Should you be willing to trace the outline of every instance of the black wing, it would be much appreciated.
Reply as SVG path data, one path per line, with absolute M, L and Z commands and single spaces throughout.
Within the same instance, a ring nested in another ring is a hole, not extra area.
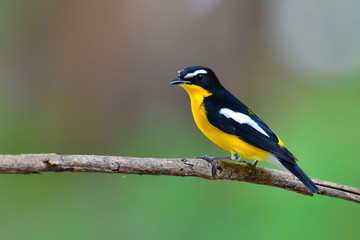
M 244 141 L 254 146 L 272 153 L 281 159 L 293 163 L 295 163 L 296 158 L 285 148 L 281 147 L 278 143 L 279 142 L 278 138 L 267 125 L 248 108 L 242 103 L 227 91 L 226 90 L 220 93 L 214 94 L 204 99 L 204 105 L 209 122 L 214 126 L 223 131 L 229 134 L 235 135 Z M 267 136 L 248 124 L 242 124 L 231 118 L 229 118 L 222 114 L 220 114 L 220 110 L 226 108 L 227 108 L 235 112 L 239 112 L 247 115 L 255 122 L 266 132 Z

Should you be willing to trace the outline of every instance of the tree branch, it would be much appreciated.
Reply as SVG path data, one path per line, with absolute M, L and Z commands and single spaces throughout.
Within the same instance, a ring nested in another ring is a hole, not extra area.
M 106 156 L 84 155 L 68 155 L 46 154 L 22 154 L 20 155 L 0 155 L 0 173 L 7 173 L 24 174 L 46 172 L 60 172 L 64 171 L 77 172 L 91 172 L 156 175 L 185 176 L 199 177 L 210 180 L 224 179 L 229 180 L 240 181 L 277 187 L 303 194 L 312 196 L 312 194 L 298 179 L 291 174 L 286 172 L 277 170 L 260 167 L 256 168 L 256 178 L 252 168 L 246 165 L 228 161 L 215 161 L 219 169 L 215 175 L 213 173 L 211 164 L 204 160 L 200 159 L 169 159 L 124 157 Z M 312 178 L 313 182 L 317 185 L 321 192 L 320 195 L 324 195 L 343 199 L 360 203 L 360 189 Z

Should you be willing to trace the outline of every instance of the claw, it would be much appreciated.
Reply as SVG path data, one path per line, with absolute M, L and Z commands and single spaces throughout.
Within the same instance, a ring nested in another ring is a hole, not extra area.
M 204 155 L 206 156 L 197 156 L 193 158 L 198 159 L 202 159 L 208 161 L 210 164 L 211 162 L 212 168 L 212 175 L 215 176 L 216 174 L 216 170 L 221 170 L 219 171 L 223 170 L 219 167 L 218 168 L 214 162 L 214 160 L 222 160 L 231 159 L 228 157 L 216 157 L 210 156 Z
M 250 163 L 247 162 L 248 166 L 251 167 L 254 172 L 255 180 L 257 177 L 257 173 L 256 166 L 258 162 L 256 159 L 254 162 Z

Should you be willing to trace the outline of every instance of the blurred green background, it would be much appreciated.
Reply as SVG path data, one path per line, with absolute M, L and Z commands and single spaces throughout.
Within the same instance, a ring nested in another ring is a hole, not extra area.
M 0 154 L 39 153 L 115 155 L 146 157 L 190 157 L 207 154 L 224 157 L 227 153 L 209 141 L 196 127 L 191 115 L 188 96 L 184 90 L 167 84 L 177 76 L 178 69 L 193 65 L 203 65 L 212 68 L 225 86 L 274 129 L 298 159 L 300 165 L 310 176 L 360 188 L 359 175 L 360 163 L 358 155 L 360 128 L 360 28 L 359 1 L 225 1 L 215 0 L 171 1 L 140 1 L 0 0 Z M 160 176 L 140 176 L 79 173 L 47 173 L 36 175 L 0 175 L 0 239 L 182 239 L 354 239 L 359 236 L 360 209 L 358 204 L 322 196 L 310 197 L 270 187 L 230 181 L 210 181 L 202 179 Z

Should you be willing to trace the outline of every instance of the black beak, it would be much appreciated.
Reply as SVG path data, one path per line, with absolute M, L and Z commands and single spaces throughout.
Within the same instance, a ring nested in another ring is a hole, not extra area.
M 178 85 L 190 83 L 190 81 L 188 81 L 184 80 L 179 77 L 178 78 L 174 80 L 169 83 L 171 85 Z

